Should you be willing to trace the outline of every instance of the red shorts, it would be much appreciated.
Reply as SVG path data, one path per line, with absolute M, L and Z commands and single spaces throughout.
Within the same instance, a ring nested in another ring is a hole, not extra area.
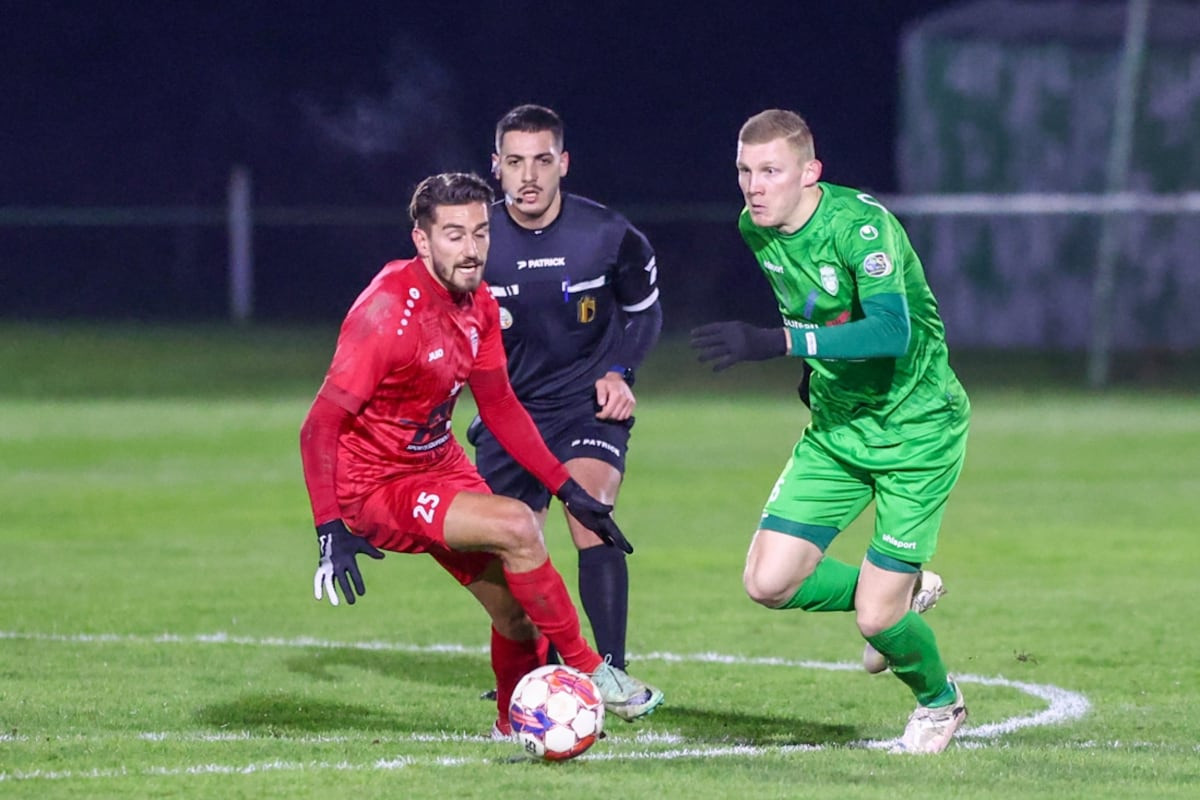
M 446 511 L 457 494 L 463 491 L 491 494 L 490 489 L 460 447 L 457 453 L 446 459 L 384 483 L 365 497 L 357 509 L 344 508 L 345 521 L 353 531 L 364 536 L 379 549 L 403 553 L 428 553 L 462 585 L 471 584 L 497 556 L 487 552 L 452 550 L 444 540 L 444 520 Z

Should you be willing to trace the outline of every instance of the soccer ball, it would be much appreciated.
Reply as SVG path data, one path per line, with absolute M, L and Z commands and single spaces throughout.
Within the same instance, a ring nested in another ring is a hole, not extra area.
M 599 690 L 587 674 L 563 665 L 552 664 L 540 667 L 526 674 L 515 687 L 509 710 L 509 717 L 514 736 L 529 755 L 549 761 L 562 761 L 580 755 L 593 745 L 603 730 L 605 708 Z

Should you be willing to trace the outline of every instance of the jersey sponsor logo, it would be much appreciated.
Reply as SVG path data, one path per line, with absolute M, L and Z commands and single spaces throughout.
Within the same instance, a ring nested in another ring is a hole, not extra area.
M 891 261 L 887 254 L 883 252 L 877 252 L 867 255 L 862 264 L 864 272 L 869 276 L 877 278 L 889 275 L 893 270 L 893 266 Z
M 819 327 L 817 323 L 809 322 L 804 322 L 789 318 L 784 318 L 783 322 L 786 327 L 798 329 L 810 329 Z
M 897 539 L 888 534 L 883 534 L 882 539 L 887 543 L 902 550 L 915 550 L 918 545 L 914 542 L 905 542 Z
M 595 319 L 597 302 L 595 297 L 590 295 L 585 295 L 577 302 L 577 310 L 578 322 L 586 324 L 591 322 Z
M 781 275 L 784 271 L 784 267 L 765 260 L 764 259 L 763 264 L 764 269 Z
M 445 354 L 443 348 L 438 348 L 428 353 L 427 362 L 432 362 L 439 359 L 443 358 Z
M 411 440 L 405 449 L 410 452 L 424 452 L 438 448 L 449 440 L 451 436 L 451 415 L 456 401 L 453 392 L 450 397 L 431 410 L 427 418 L 423 423 L 412 420 L 399 420 L 403 424 L 415 429 Z
M 859 229 L 859 234 L 862 239 L 869 241 L 876 239 L 880 235 L 878 230 L 874 225 L 866 224 Z
M 836 295 L 839 289 L 839 282 L 835 267 L 828 265 L 823 265 L 819 267 L 819 276 L 822 287 L 831 295 Z
M 499 310 L 499 316 L 500 326 L 502 330 L 508 330 L 513 324 L 513 315 L 508 309 L 502 306 Z
M 549 258 L 527 259 L 518 259 L 517 264 L 517 270 L 533 269 L 553 267 L 565 267 L 565 257 L 547 257 Z
M 480 343 L 479 331 L 473 327 L 468 330 L 468 336 L 471 350 L 472 358 L 476 358 Z
M 415 441 L 406 446 L 406 450 L 410 452 L 425 452 L 438 448 L 450 439 L 450 432 L 446 432 L 431 439 L 423 439 L 419 442 Z

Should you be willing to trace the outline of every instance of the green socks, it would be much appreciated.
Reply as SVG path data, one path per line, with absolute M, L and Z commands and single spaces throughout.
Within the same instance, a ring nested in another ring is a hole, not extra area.
M 892 627 L 874 636 L 867 637 L 867 641 L 885 657 L 892 672 L 910 688 L 919 703 L 924 706 L 937 707 L 954 702 L 955 692 L 947 678 L 947 672 L 939 651 L 933 629 L 915 612 L 909 611 Z M 829 557 L 823 557 L 812 574 L 803 582 L 796 594 L 778 609 L 802 609 L 806 611 L 853 611 L 855 592 L 860 572 L 859 568 Z
M 909 611 L 892 627 L 874 636 L 867 637 L 867 641 L 885 657 L 892 672 L 911 689 L 919 704 L 932 707 L 944 706 L 954 701 L 955 693 L 947 678 L 947 672 L 938 649 L 935 636 L 929 625 L 915 612 Z
M 812 574 L 804 581 L 795 595 L 779 608 L 784 609 L 800 608 L 807 611 L 854 611 L 854 597 L 860 570 L 858 566 L 853 566 L 829 557 L 823 557 Z

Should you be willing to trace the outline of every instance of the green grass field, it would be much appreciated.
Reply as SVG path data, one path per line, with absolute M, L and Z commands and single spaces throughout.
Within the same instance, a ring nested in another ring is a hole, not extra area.
M 746 600 L 739 579 L 759 509 L 807 415 L 794 397 L 789 364 L 752 365 L 713 377 L 669 342 L 641 373 L 638 421 L 619 519 L 638 551 L 632 558 L 631 671 L 665 688 L 668 701 L 653 717 L 632 726 L 613 719 L 609 737 L 577 761 L 550 766 L 519 759 L 514 746 L 485 739 L 495 708 L 476 697 L 489 685 L 486 616 L 428 558 L 394 556 L 364 565 L 369 594 L 354 608 L 315 602 L 310 591 L 317 552 L 299 465 L 296 432 L 331 354 L 335 330 L 42 326 L 0 325 L 0 543 L 0 797 L 30 797 L 648 798 L 669 793 L 692 798 L 1195 797 L 1200 790 L 1200 646 L 1190 635 L 1200 563 L 1200 399 L 1188 378 L 1164 388 L 1088 393 L 1045 364 L 962 367 L 976 409 L 967 467 L 949 507 L 936 567 L 950 591 L 929 617 L 972 710 L 967 729 L 941 757 L 900 757 L 870 747 L 900 733 L 912 701 L 891 676 L 869 676 L 856 667 L 862 644 L 850 616 L 770 612 Z M 836 541 L 832 553 L 857 562 L 870 535 L 866 518 Z M 546 534 L 555 560 L 573 588 L 574 558 L 558 521 Z M 473 410 L 464 402 L 455 419 L 464 425 Z

